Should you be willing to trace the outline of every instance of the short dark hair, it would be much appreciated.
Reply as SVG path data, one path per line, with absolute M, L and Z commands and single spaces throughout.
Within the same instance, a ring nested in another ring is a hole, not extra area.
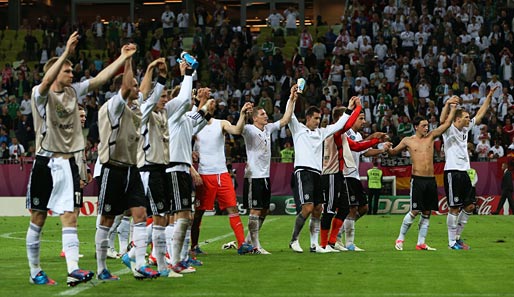
M 310 106 L 306 111 L 306 116 L 311 116 L 315 113 L 321 113 L 320 109 L 318 107 L 314 106 Z
M 422 116 L 418 116 L 420 115 L 416 116 L 415 116 L 412 123 L 413 123 L 414 127 L 418 126 L 419 125 L 421 121 L 426 120 L 426 118 Z

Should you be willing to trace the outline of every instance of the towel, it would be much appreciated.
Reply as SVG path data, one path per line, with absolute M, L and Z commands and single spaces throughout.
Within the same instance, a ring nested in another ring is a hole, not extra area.
M 65 212 L 74 212 L 74 188 L 73 177 L 69 160 L 60 157 L 58 158 L 51 158 L 47 166 L 50 168 L 53 182 L 53 187 L 48 204 L 48 208 L 54 213 L 59 215 Z

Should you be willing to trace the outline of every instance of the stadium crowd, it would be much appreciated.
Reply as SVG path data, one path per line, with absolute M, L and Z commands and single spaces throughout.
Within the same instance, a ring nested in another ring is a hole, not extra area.
M 156 57 L 165 56 L 170 66 L 169 87 L 179 84 L 177 59 L 182 51 L 182 39 L 187 36 L 193 39 L 192 52 L 204 65 L 195 78 L 195 87 L 209 86 L 217 103 L 216 117 L 236 123 L 239 117 L 238 111 L 246 101 L 263 107 L 273 120 L 280 119 L 285 109 L 290 86 L 301 76 L 307 80 L 306 92 L 299 100 L 295 112 L 301 120 L 307 107 L 316 104 L 322 111 L 321 125 L 330 124 L 332 107 L 347 105 L 349 98 L 356 95 L 361 98 L 367 122 L 363 129 L 364 138 L 377 130 L 388 133 L 394 144 L 415 132 L 411 120 L 417 115 L 427 116 L 432 130 L 438 125 L 439 113 L 448 98 L 458 94 L 463 100 L 460 104 L 473 115 L 484 100 L 489 88 L 499 86 L 484 122 L 474 130 L 467 149 L 473 161 L 491 161 L 513 150 L 514 86 L 512 55 L 514 38 L 511 8 L 507 9 L 504 1 L 390 1 L 362 4 L 356 1 L 345 11 L 340 24 L 330 26 L 323 23 L 320 16 L 315 30 L 304 29 L 300 32 L 289 26 L 289 19 L 299 17 L 296 9 L 292 7 L 283 12 L 273 11 L 268 18 L 272 33 L 262 42 L 256 42 L 249 29 L 230 23 L 229 16 L 220 4 L 210 13 L 199 5 L 191 17 L 184 11 L 171 11 L 168 5 L 161 18 L 162 24 L 139 19 L 135 24 L 120 17 L 111 17 L 106 26 L 99 15 L 93 24 L 80 23 L 76 27 L 59 18 L 54 19 L 43 17 L 37 23 L 23 22 L 22 29 L 27 31 L 21 62 L 7 63 L 1 71 L 2 83 L 0 87 L 0 159 L 16 159 L 20 156 L 33 157 L 35 136 L 31 117 L 30 96 L 32 87 L 41 82 L 41 67 L 50 57 L 62 54 L 65 40 L 72 30 L 79 30 L 80 40 L 74 58 L 74 82 L 91 78 L 117 58 L 121 44 L 131 40 L 142 49 L 135 54 L 136 78 L 141 82 L 145 67 Z M 91 162 L 97 158 L 98 135 L 97 114 L 102 104 L 114 94 L 111 83 L 78 99 L 86 108 L 87 159 Z M 283 149 L 292 145 L 291 133 L 286 126 L 273 136 L 273 158 L 279 161 Z M 227 155 L 234 162 L 245 160 L 244 145 L 241 137 L 228 137 L 226 144 Z M 281 51 L 285 34 L 298 34 L 298 46 L 287 59 Z M 40 45 L 31 33 L 31 27 L 43 30 L 43 40 Z M 440 140 L 436 142 L 435 158 L 444 158 Z M 93 47 L 104 50 L 100 55 L 83 50 Z

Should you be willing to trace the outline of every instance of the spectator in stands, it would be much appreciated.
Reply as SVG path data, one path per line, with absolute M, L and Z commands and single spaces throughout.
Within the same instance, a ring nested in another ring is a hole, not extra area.
M 189 15 L 186 10 L 185 8 L 182 8 L 180 13 L 177 16 L 177 22 L 180 34 L 184 35 L 183 36 L 187 35 L 189 27 Z
M 290 141 L 286 141 L 284 144 L 284 150 L 283 148 L 280 152 L 281 158 L 281 162 L 284 163 L 293 163 L 294 161 L 294 149 L 292 146 Z
M 161 18 L 163 33 L 163 37 L 167 39 L 172 37 L 174 33 L 173 31 L 175 19 L 175 15 L 173 11 L 171 9 L 170 5 L 166 5 L 165 7 L 165 11 L 162 13 Z
M 9 147 L 7 146 L 7 142 L 3 141 L 2 141 L 0 145 L 0 164 L 5 163 L 10 157 L 9 151 Z
M 92 23 L 91 30 L 95 39 L 95 48 L 104 50 L 105 46 L 105 32 L 104 25 L 99 14 L 98 16 L 97 14 L 95 22 Z
M 285 25 L 286 31 L 288 36 L 291 36 L 297 34 L 297 28 L 296 21 L 299 14 L 295 7 L 293 6 L 289 6 L 283 13 L 286 19 L 286 23 Z
M 18 163 L 23 156 L 25 152 L 25 149 L 23 145 L 19 143 L 17 138 L 16 137 L 12 137 L 11 140 L 11 144 L 9 147 L 9 151 L 10 159 L 17 163 Z
M 280 29 L 281 25 L 281 22 L 284 21 L 284 18 L 275 8 L 270 14 L 267 19 L 267 22 L 268 24 L 275 32 Z

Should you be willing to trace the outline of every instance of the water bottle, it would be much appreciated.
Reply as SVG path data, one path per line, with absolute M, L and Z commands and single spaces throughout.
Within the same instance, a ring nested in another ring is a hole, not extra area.
M 297 93 L 298 93 L 302 94 L 305 88 L 306 84 L 306 83 L 305 79 L 301 78 L 300 77 L 297 81 Z
M 177 59 L 177 62 L 185 61 L 193 70 L 196 70 L 198 68 L 199 64 L 197 60 L 187 52 L 182 52 L 180 56 L 181 58 L 181 60 Z

